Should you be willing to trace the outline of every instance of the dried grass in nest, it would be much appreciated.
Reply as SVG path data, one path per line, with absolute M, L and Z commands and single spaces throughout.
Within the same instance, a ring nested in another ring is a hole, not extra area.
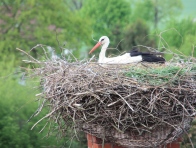
M 58 123 L 61 133 L 65 134 L 68 130 L 72 129 L 75 134 L 79 131 L 83 131 L 101 138 L 105 141 L 113 142 L 128 147 L 155 147 L 169 143 L 177 138 L 184 133 L 190 128 L 190 124 L 196 112 L 196 63 L 189 61 L 183 64 L 169 63 L 164 65 L 143 63 L 138 64 L 101 66 L 96 63 L 86 62 L 78 62 L 68 63 L 60 59 L 49 59 L 43 62 L 39 61 L 35 61 L 38 66 L 30 72 L 32 76 L 38 76 L 41 80 L 42 93 L 38 95 L 44 101 L 36 113 L 39 113 L 44 106 L 49 106 L 49 113 L 37 122 L 34 126 L 42 120 L 46 118 L 51 119 Z

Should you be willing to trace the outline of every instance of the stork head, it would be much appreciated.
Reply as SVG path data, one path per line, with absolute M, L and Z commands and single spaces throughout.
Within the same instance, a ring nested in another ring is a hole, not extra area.
M 106 36 L 102 36 L 99 40 L 99 42 L 102 44 L 100 45 L 108 44 L 110 41 L 108 37 Z
M 102 36 L 99 40 L 97 44 L 93 47 L 89 53 L 90 54 L 96 49 L 100 46 L 101 46 L 101 45 L 106 47 L 107 48 L 110 42 L 109 38 L 106 36 Z

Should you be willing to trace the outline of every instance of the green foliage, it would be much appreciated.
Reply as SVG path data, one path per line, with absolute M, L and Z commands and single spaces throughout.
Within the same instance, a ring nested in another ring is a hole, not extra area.
M 86 141 L 79 142 L 75 140 L 69 142 L 69 137 L 64 138 L 60 139 L 54 134 L 58 135 L 57 131 L 48 137 L 44 138 L 48 133 L 48 125 L 40 134 L 39 131 L 46 125 L 46 120 L 44 120 L 37 125 L 33 130 L 30 130 L 33 125 L 41 118 L 47 114 L 47 110 L 43 110 L 39 115 L 33 118 L 27 124 L 27 121 L 33 113 L 37 110 L 39 102 L 35 102 L 35 94 L 39 93 L 38 82 L 34 81 L 31 81 L 24 79 L 23 74 L 18 68 L 14 68 L 15 63 L 15 56 L 10 54 L 8 57 L 11 61 L 6 61 L 4 60 L 0 61 L 0 120 L 0 148 L 11 148 L 9 147 L 17 148 L 32 148 L 36 147 L 37 148 L 45 146 L 49 147 L 53 146 L 58 147 L 62 146 L 69 147 L 71 144 L 71 148 L 79 148 L 86 147 Z M 80 136 L 85 140 L 84 136 Z M 6 59 L 3 55 L 3 59 Z M 53 126 L 57 126 L 55 123 Z
M 181 47 L 180 46 L 180 51 L 185 55 L 196 57 L 196 35 L 187 35 L 184 37 L 184 41 Z
M 82 11 L 83 15 L 90 18 L 93 22 L 93 27 L 94 31 L 99 31 L 100 34 L 107 33 L 117 25 L 122 25 L 122 26 L 126 24 L 126 22 L 129 22 L 130 6 L 130 5 L 127 1 L 123 0 L 123 1 L 114 0 L 110 0 L 106 1 L 102 0 L 98 1 L 94 0 L 87 0 L 84 5 L 81 11 Z M 90 5 L 91 7 L 88 6 Z
M 180 21 L 174 20 L 169 22 L 166 28 L 166 31 L 163 32 L 160 41 L 160 46 L 162 46 L 170 50 L 174 53 L 183 54 L 188 56 L 192 56 L 192 53 L 195 58 L 196 54 L 195 48 L 196 40 L 196 23 L 191 20 L 193 19 L 189 18 L 188 19 L 184 19 Z M 170 55 L 166 55 L 166 56 L 169 60 Z
M 153 1 L 151 0 L 146 0 L 144 1 L 137 1 L 135 4 L 135 5 L 131 19 L 134 21 L 136 21 L 138 18 L 144 20 L 146 22 L 153 22 L 154 20 L 154 8 Z
M 0 115 L 1 118 L 0 125 L 1 132 L 0 137 L 0 147 L 5 148 L 16 147 L 20 148 L 22 147 L 26 148 L 33 147 L 39 147 L 44 146 L 59 145 L 59 146 L 63 144 L 61 140 L 61 143 L 57 143 L 57 139 L 53 137 L 52 136 L 47 139 L 46 138 L 42 139 L 47 133 L 47 131 L 45 131 L 39 134 L 39 132 L 44 125 L 44 122 L 37 126 L 37 128 L 31 131 L 30 129 L 31 127 L 41 116 L 38 117 L 34 119 L 29 123 L 26 123 L 26 122 L 30 115 L 34 112 L 36 108 L 36 104 L 35 103 L 31 104 L 31 106 L 27 103 L 24 107 L 23 104 L 27 102 L 26 97 L 25 99 L 23 95 L 18 95 L 18 93 L 13 93 L 13 95 L 10 95 L 5 94 L 6 96 L 0 99 L 6 99 L 6 101 L 1 101 L 0 109 L 3 114 Z M 18 92 L 20 88 L 16 85 L 13 85 L 18 89 L 15 90 Z M 11 100 L 6 97 L 10 97 L 17 100 Z M 27 96 L 31 93 L 30 92 L 26 92 L 26 96 Z M 8 83 L 13 84 L 13 82 L 5 82 Z M 24 89 L 20 90 L 20 91 L 24 91 Z M 16 97 L 12 96 L 14 95 L 18 97 Z M 32 96 L 31 99 L 33 99 Z M 22 107 L 23 106 L 23 108 L 19 108 Z M 25 102 L 23 103 L 20 102 Z M 44 115 L 43 113 L 42 116 Z
M 118 1 L 120 0 L 98 0 L 100 1 L 94 0 L 86 0 L 81 10 L 81 13 L 83 17 L 87 17 L 92 23 L 91 29 L 95 35 L 96 38 L 100 38 L 101 36 L 106 35 L 110 37 L 111 43 L 112 46 L 116 46 L 122 38 L 122 35 L 124 27 L 130 22 L 130 17 L 131 11 L 130 2 L 129 2 L 125 0 Z
M 30 0 L 22 1 L 24 0 L 11 1 L 13 0 L 5 0 L 0 4 L 4 6 L 0 8 L 0 12 L 7 15 L 1 15 L 0 20 L 4 23 L 0 23 L 1 30 L 0 30 L 3 35 L 0 36 L 0 52 L 7 54 L 10 52 L 15 53 L 19 56 L 18 52 L 16 52 L 15 48 L 18 47 L 24 50 L 29 51 L 33 47 L 38 44 L 43 44 L 54 47 L 58 50 L 58 43 L 56 39 L 56 35 L 55 30 L 57 31 L 58 35 L 58 39 L 61 46 L 66 43 L 65 47 L 69 49 L 74 49 L 79 48 L 82 44 L 84 42 L 88 43 L 89 37 L 89 29 L 88 25 L 89 25 L 88 21 L 84 18 L 79 17 L 78 13 L 71 12 L 64 1 L 58 2 L 51 0 L 46 1 Z M 36 57 L 42 50 L 38 51 L 34 50 L 33 53 Z
M 76 12 L 72 13 L 64 1 L 58 2 L 50 0 L 49 1 L 27 0 L 26 1 L 20 0 L 4 0 L 0 2 L 0 13 L 5 15 L 0 15 L 0 34 L 1 32 L 0 41 L 0 53 L 1 51 L 0 60 L 0 119 L 0 147 L 4 148 L 13 147 L 23 147 L 28 148 L 32 147 L 53 146 L 62 146 L 69 147 L 71 141 L 67 142 L 69 138 L 60 140 L 57 144 L 57 138 L 54 138 L 54 135 L 48 138 L 42 138 L 47 135 L 48 131 L 47 127 L 40 135 L 39 132 L 46 122 L 44 121 L 37 125 L 35 129 L 31 131 L 30 129 L 32 125 L 45 115 L 47 111 L 43 111 L 38 117 L 34 118 L 28 123 L 26 122 L 32 114 L 36 111 L 38 102 L 34 102 L 35 96 L 38 91 L 31 88 L 38 85 L 34 83 L 23 85 L 19 85 L 21 75 L 18 75 L 18 71 L 15 65 L 21 65 L 21 59 L 25 59 L 24 55 L 16 50 L 16 46 L 28 52 L 31 48 L 38 44 L 43 44 L 52 46 L 58 49 L 58 43 L 56 39 L 55 30 L 57 31 L 60 45 L 66 43 L 65 48 L 72 49 L 76 49 L 85 42 L 88 44 L 89 34 L 88 20 L 81 18 Z M 86 144 L 74 140 L 71 147 L 86 147 Z M 36 58 L 43 50 L 41 49 L 39 50 L 34 50 L 31 52 Z M 25 80 L 20 84 L 24 84 Z
M 184 41 L 183 41 L 186 36 L 189 35 L 196 35 L 196 23 L 193 22 L 191 18 L 187 18 L 189 19 L 184 19 L 180 21 L 174 20 L 169 22 L 167 26 L 166 25 L 166 29 L 171 29 L 167 31 L 163 34 L 163 37 L 169 46 L 173 46 L 178 48 L 182 45 Z
M 66 4 L 67 4 L 70 9 L 70 10 L 75 11 L 76 11 L 82 8 L 83 4 L 85 0 L 64 0 Z
M 123 41 L 123 49 L 128 50 L 132 50 L 130 49 L 134 46 L 140 45 L 144 46 L 153 47 L 155 46 L 155 42 L 154 41 L 149 34 L 150 32 L 148 27 L 145 23 L 144 21 L 140 20 L 136 20 L 136 21 L 125 29 L 125 33 L 124 37 L 125 37 Z
M 150 25 L 148 26 L 153 26 L 154 24 L 154 28 L 157 29 L 159 24 L 160 24 L 162 28 L 163 26 L 159 23 L 170 20 L 174 17 L 178 15 L 182 9 L 182 4 L 181 0 L 172 0 L 174 1 L 167 0 L 161 1 L 163 0 L 148 0 L 142 1 L 144 0 L 140 0 L 136 2 L 135 5 L 133 12 L 132 19 L 134 21 L 138 19 L 139 18 L 144 20 Z
M 1 117 L 0 124 L 0 148 L 8 148 L 12 147 L 15 148 L 19 148 L 23 147 L 25 148 L 40 147 L 41 145 L 56 144 L 56 140 L 51 138 L 42 140 L 42 137 L 46 135 L 46 131 L 42 133 L 38 134 L 44 124 L 43 123 L 34 130 L 30 130 L 31 127 L 40 117 L 34 119 L 28 123 L 26 122 L 30 116 L 36 110 L 37 106 L 37 102 L 34 102 L 34 95 L 39 91 L 33 90 L 30 86 L 32 85 L 20 85 L 19 83 L 20 81 L 18 73 L 13 67 L 15 59 L 11 58 L 11 60 L 5 62 L 0 60 L 0 72 L 1 70 L 0 77 L 0 119 Z M 15 56 L 8 56 L 13 57 Z

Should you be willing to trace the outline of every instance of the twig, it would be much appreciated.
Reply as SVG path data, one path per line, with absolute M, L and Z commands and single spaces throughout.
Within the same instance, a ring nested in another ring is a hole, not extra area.
M 22 49 L 16 48 L 16 49 L 30 57 L 32 60 L 38 63 L 39 63 L 41 62 L 37 60 L 27 53 L 23 50 Z

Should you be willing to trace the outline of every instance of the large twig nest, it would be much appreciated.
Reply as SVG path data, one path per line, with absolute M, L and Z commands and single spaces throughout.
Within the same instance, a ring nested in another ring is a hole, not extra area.
M 112 65 L 104 66 L 88 62 L 80 62 L 68 63 L 60 59 L 56 60 L 53 59 L 42 62 L 36 61 L 39 66 L 33 70 L 33 74 L 41 78 L 41 82 L 42 92 L 39 97 L 43 99 L 43 103 L 38 110 L 38 113 L 43 106 L 49 106 L 49 113 L 44 117 L 40 121 L 44 118 L 48 118 L 52 119 L 58 123 L 62 133 L 65 133 L 70 128 L 74 129 L 74 133 L 78 131 L 83 131 L 91 134 L 110 142 L 113 142 L 124 146 L 131 147 L 135 146 L 142 147 L 155 147 L 169 143 L 177 138 L 189 129 L 192 119 L 195 115 L 196 99 L 196 65 L 190 61 L 183 64 L 168 63 L 164 65 L 142 63 L 144 64 L 120 65 Z

